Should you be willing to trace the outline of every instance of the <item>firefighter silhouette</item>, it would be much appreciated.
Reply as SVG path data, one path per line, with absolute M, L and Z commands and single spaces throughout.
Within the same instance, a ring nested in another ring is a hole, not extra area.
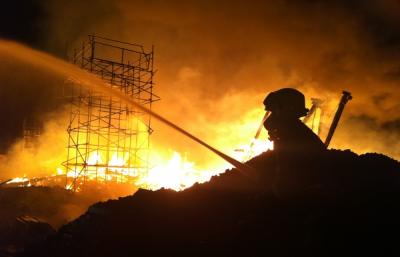
M 319 167 L 315 166 L 316 159 L 320 159 L 325 151 L 326 147 L 317 135 L 302 122 L 300 118 L 306 115 L 309 110 L 305 106 L 305 96 L 299 91 L 292 88 L 284 88 L 268 94 L 264 101 L 265 109 L 271 113 L 264 123 L 264 126 L 268 132 L 270 140 L 274 142 L 274 150 L 277 161 L 274 186 L 274 190 L 278 196 L 295 196 L 307 192 L 311 192 L 315 189 L 321 186 L 321 179 L 318 173 Z

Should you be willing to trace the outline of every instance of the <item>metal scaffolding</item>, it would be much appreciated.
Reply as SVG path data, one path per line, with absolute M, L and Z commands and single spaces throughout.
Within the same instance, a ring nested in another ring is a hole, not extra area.
M 63 164 L 67 172 L 67 186 L 73 190 L 81 189 L 88 180 L 104 182 L 132 183 L 138 175 L 148 172 L 149 145 L 149 137 L 152 132 L 150 115 L 123 103 L 118 99 L 75 85 L 66 85 L 64 94 L 71 104 L 70 118 L 67 130 L 68 134 L 67 159 Z M 154 73 L 153 66 L 154 48 L 147 52 L 142 45 L 127 43 L 97 36 L 89 35 L 88 41 L 82 43 L 81 49 L 74 51 L 73 63 L 83 69 L 100 77 L 112 87 L 123 92 L 139 103 L 151 108 L 152 103 L 160 98 L 153 93 L 153 79 Z

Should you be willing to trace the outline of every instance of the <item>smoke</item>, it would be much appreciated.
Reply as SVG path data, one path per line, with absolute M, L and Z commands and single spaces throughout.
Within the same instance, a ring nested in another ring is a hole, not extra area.
M 68 117 L 64 114 L 67 113 L 61 109 L 59 112 L 51 112 L 42 117 L 45 123 L 40 136 L 40 140 L 38 140 L 29 144 L 22 138 L 18 139 L 8 150 L 7 154 L 4 159 L 0 163 L 0 178 L 4 179 L 16 177 L 22 177 L 26 176 L 30 178 L 37 177 L 42 177 L 52 175 L 57 175 L 57 168 L 62 168 L 62 164 L 65 160 L 67 142 L 66 125 L 68 121 Z
M 0 51 L 0 58 L 2 62 L 0 69 L 0 95 L 1 99 L 0 118 L 0 153 L 6 154 L 0 159 L 0 179 L 26 176 L 30 177 L 54 175 L 57 167 L 61 167 L 61 163 L 65 161 L 67 141 L 66 131 L 68 122 L 68 112 L 65 108 L 65 100 L 62 93 L 66 78 L 57 73 L 45 69 L 36 63 L 33 56 L 25 56 L 26 60 L 16 58 L 13 54 L 17 49 L 7 48 Z M 34 136 L 30 137 L 29 141 L 24 140 L 24 127 L 29 128 L 35 127 L 40 130 L 40 140 L 35 140 Z
M 66 54 L 65 48 L 78 47 L 87 34 L 94 33 L 123 41 L 142 43 L 146 46 L 156 45 L 156 92 L 163 99 L 154 105 L 154 109 L 206 141 L 228 153 L 239 145 L 250 141 L 258 126 L 263 114 L 262 100 L 267 92 L 283 87 L 295 87 L 303 91 L 308 98 L 317 97 L 325 100 L 327 108 L 325 123 L 325 133 L 340 97 L 342 89 L 352 91 L 354 98 L 347 107 L 332 142 L 332 147 L 350 148 L 358 152 L 379 151 L 400 159 L 399 153 L 393 142 L 399 142 L 400 96 L 400 7 L 398 1 L 232 1 L 145 1 L 63 1 L 48 0 L 39 4 L 45 15 L 35 22 L 47 29 L 39 41 L 35 41 L 39 47 L 62 56 Z M 157 149 L 171 149 L 190 153 L 189 158 L 201 163 L 214 160 L 207 152 L 158 123 L 154 123 L 153 147 Z

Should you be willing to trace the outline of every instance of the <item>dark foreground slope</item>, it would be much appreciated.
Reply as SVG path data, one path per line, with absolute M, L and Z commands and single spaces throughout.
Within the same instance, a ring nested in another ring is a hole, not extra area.
M 197 185 L 180 193 L 168 190 L 161 190 L 154 192 L 140 190 L 132 196 L 93 205 L 88 212 L 76 220 L 61 228 L 56 235 L 49 237 L 44 243 L 28 249 L 24 255 L 33 257 L 80 256 L 98 257 L 103 256 L 290 256 L 399 256 L 400 211 L 398 207 L 400 198 L 400 166 L 398 162 L 382 155 L 376 154 L 357 155 L 349 151 L 332 151 L 313 166 L 317 170 L 323 183 L 316 189 L 311 190 L 304 194 L 287 197 L 277 197 L 270 182 L 275 179 L 271 167 L 276 164 L 276 159 L 270 151 L 248 162 L 257 170 L 252 174 L 244 175 L 233 169 L 203 185 Z M 299 168 L 299 172 L 309 173 L 311 171 Z

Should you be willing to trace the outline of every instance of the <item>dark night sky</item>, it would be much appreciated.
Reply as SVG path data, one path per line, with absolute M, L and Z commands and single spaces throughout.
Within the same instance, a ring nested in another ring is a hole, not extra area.
M 39 41 L 38 39 L 43 35 L 39 25 L 45 19 L 43 11 L 39 1 L 7 1 L 2 4 L 0 20 L 1 21 L 0 26 L 1 29 L 0 32 L 1 37 L 29 43 L 30 44 L 37 45 Z
M 61 57 L 65 57 L 66 49 L 80 41 L 86 35 L 93 32 L 126 41 L 156 45 L 159 93 L 164 97 L 159 109 L 167 106 L 173 110 L 168 116 L 174 119 L 182 117 L 180 106 L 185 105 L 190 119 L 179 121 L 182 125 L 203 136 L 192 124 L 207 119 L 213 122 L 226 113 L 226 122 L 243 112 L 243 108 L 256 108 L 256 103 L 247 106 L 227 108 L 227 97 L 243 96 L 253 100 L 269 90 L 285 86 L 294 86 L 311 93 L 325 96 L 340 92 L 344 88 L 351 90 L 356 96 L 346 115 L 343 127 L 347 131 L 357 128 L 357 135 L 337 134 L 343 142 L 350 138 L 360 140 L 353 145 L 366 144 L 364 148 L 371 148 L 366 138 L 376 138 L 381 142 L 376 151 L 384 150 L 398 157 L 400 151 L 388 148 L 396 148 L 400 129 L 400 2 L 396 0 L 374 1 L 370 0 L 334 1 L 311 0 L 291 1 L 159 1 L 123 1 L 33 0 L 29 1 L 8 1 L 2 5 L 0 19 L 0 37 L 18 41 Z M 54 91 L 47 89 L 37 90 L 37 83 L 28 84 L 22 79 L 13 80 L 13 74 L 8 73 L 0 82 L 0 152 L 4 152 L 21 133 L 23 117 L 53 109 L 55 101 L 44 101 L 54 96 Z M 34 81 L 41 80 L 32 71 L 26 75 Z M 170 85 L 174 85 L 179 93 L 170 91 Z

